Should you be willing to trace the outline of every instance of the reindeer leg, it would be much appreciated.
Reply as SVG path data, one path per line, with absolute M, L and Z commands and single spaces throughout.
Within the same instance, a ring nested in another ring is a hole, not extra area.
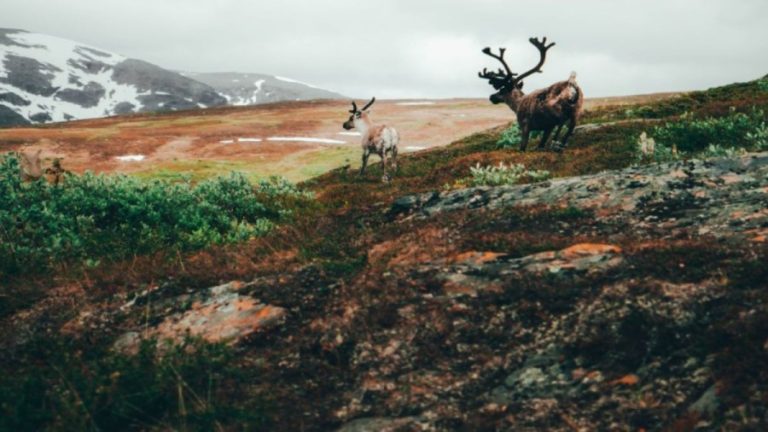
M 555 132 L 552 138 L 552 144 L 551 146 L 554 151 L 559 151 L 557 150 L 561 147 L 561 143 L 559 141 L 560 134 L 562 130 L 563 124 L 559 124 L 556 128 Z
M 387 181 L 389 180 L 389 176 L 387 170 L 387 154 L 386 150 L 382 150 L 380 154 L 382 165 L 383 178 Z
M 568 129 L 565 135 L 561 144 L 557 150 L 559 152 L 563 150 L 566 146 L 568 140 L 573 133 L 574 130 L 576 125 L 576 121 L 575 119 L 571 119 L 568 124 Z
M 398 171 L 398 167 L 397 158 L 398 150 L 396 146 L 392 147 L 392 159 L 393 171 L 396 173 Z
M 546 130 L 545 131 L 537 148 L 538 150 L 542 150 L 546 148 L 547 141 L 548 141 L 551 134 L 554 128 L 550 128 Z
M 561 125 L 558 125 L 555 131 L 555 133 L 552 139 L 553 140 L 553 144 L 557 143 L 561 132 L 562 130 L 563 124 L 559 124 Z
M 365 149 L 363 152 L 362 159 L 362 165 L 359 174 L 361 177 L 364 173 L 368 163 L 368 159 L 370 154 L 369 150 Z
M 521 131 L 521 135 L 522 137 L 520 145 L 520 151 L 523 152 L 525 151 L 528 143 L 530 132 L 530 130 L 527 125 L 521 125 L 520 127 Z

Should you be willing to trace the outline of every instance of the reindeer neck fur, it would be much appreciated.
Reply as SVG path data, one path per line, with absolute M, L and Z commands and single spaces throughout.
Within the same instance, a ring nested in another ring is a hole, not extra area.
M 354 125 L 363 138 L 364 143 L 365 142 L 374 128 L 373 127 L 373 123 L 367 113 L 363 112 L 358 119 L 358 117 L 354 117 Z
M 519 110 L 521 100 L 526 96 L 521 90 L 516 89 L 508 93 L 504 98 L 504 102 L 513 112 L 518 113 L 518 108 Z

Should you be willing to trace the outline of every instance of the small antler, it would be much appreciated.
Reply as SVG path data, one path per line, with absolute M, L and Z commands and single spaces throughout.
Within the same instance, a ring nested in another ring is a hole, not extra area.
M 358 109 L 355 101 L 351 101 L 353 109 L 349 111 L 352 114 L 354 114 L 358 112 Z
M 361 111 L 365 111 L 366 110 L 375 102 L 376 98 L 374 96 L 362 109 Z
M 537 65 L 533 68 L 517 77 L 515 81 L 519 81 L 535 73 L 540 73 L 542 72 L 541 68 L 545 62 L 546 56 L 548 50 L 556 44 L 553 42 L 547 45 L 547 38 L 543 37 L 541 41 L 537 38 L 530 38 L 529 41 L 532 44 L 539 50 L 540 55 L 540 59 Z

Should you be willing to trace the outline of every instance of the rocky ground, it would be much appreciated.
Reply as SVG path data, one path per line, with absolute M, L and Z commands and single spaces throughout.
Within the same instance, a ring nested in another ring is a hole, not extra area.
M 729 158 L 637 164 L 637 137 L 663 120 L 694 111 L 703 117 L 768 106 L 768 93 L 752 82 L 699 92 L 631 109 L 612 107 L 585 114 L 584 123 L 563 153 L 498 149 L 501 127 L 470 136 L 453 144 L 402 157 L 399 173 L 388 183 L 381 183 L 381 169 L 374 165 L 364 177 L 342 168 L 302 184 L 317 197 L 310 208 L 295 209 L 296 219 L 266 237 L 191 253 L 139 257 L 94 268 L 62 266 L 59 275 L 35 275 L 8 282 L 0 294 L 0 425 L 40 425 L 57 430 L 485 431 L 646 431 L 768 431 L 768 153 L 750 153 Z M 549 170 L 553 179 L 529 185 L 465 188 L 469 167 L 502 163 Z M 190 340 L 212 344 L 202 350 Z
M 373 234 L 364 240 L 369 266 L 350 279 L 338 279 L 314 264 L 200 291 L 172 282 L 129 295 L 102 296 L 97 304 L 75 292 L 45 301 L 6 320 L 3 327 L 23 346 L 26 334 L 42 331 L 43 318 L 66 307 L 77 314 L 62 324 L 61 331 L 80 338 L 98 334 L 112 341 L 113 349 L 134 353 L 141 339 L 151 337 L 181 341 L 187 334 L 234 344 L 265 377 L 253 390 L 274 397 L 281 430 L 401 431 L 422 430 L 696 430 L 759 430 L 767 424 L 768 309 L 766 305 L 768 210 L 768 153 L 737 158 L 652 165 L 518 186 L 472 188 L 404 196 L 378 212 L 390 227 L 387 235 Z

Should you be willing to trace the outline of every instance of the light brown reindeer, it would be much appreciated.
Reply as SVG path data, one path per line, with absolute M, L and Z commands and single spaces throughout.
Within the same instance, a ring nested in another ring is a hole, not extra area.
M 388 181 L 390 177 L 387 171 L 387 156 L 391 154 L 391 163 L 394 171 L 397 171 L 397 158 L 399 139 L 399 134 L 394 128 L 383 125 L 374 125 L 369 116 L 368 109 L 376 101 L 375 96 L 361 109 L 357 108 L 356 102 L 352 101 L 352 110 L 349 111 L 351 114 L 348 120 L 343 123 L 343 129 L 348 130 L 355 129 L 359 131 L 362 137 L 361 142 L 363 152 L 362 159 L 362 165 L 360 171 L 360 175 L 364 174 L 371 153 L 377 154 L 382 159 L 382 169 L 384 173 L 384 180 Z
M 54 158 L 50 167 L 45 169 L 42 168 L 41 150 L 38 150 L 35 154 L 18 151 L 20 166 L 20 176 L 22 181 L 29 182 L 38 180 L 44 176 L 47 182 L 55 186 L 60 185 L 64 180 L 65 175 L 69 172 L 63 168 L 61 162 L 61 158 Z
M 41 157 L 40 159 L 41 150 L 37 150 L 37 152 L 33 154 L 19 151 L 20 173 L 21 180 L 27 182 L 38 180 L 42 177 L 44 172 L 41 166 Z
M 531 130 L 540 130 L 544 132 L 538 148 L 544 149 L 552 133 L 556 129 L 553 141 L 557 142 L 562 127 L 566 124 L 568 129 L 561 144 L 554 146 L 555 151 L 560 151 L 565 147 L 577 124 L 583 103 L 583 93 L 575 79 L 577 75 L 573 72 L 568 80 L 558 82 L 546 88 L 537 90 L 527 95 L 522 92 L 523 80 L 534 73 L 542 73 L 541 68 L 545 62 L 547 52 L 555 43 L 547 44 L 547 37 L 540 41 L 537 37 L 528 39 L 539 51 L 540 59 L 535 67 L 521 74 L 513 73 L 504 58 L 505 48 L 500 48 L 498 56 L 488 48 L 484 48 L 482 52 L 500 61 L 504 68 L 495 72 L 484 70 L 478 74 L 480 78 L 487 79 L 497 92 L 490 96 L 490 100 L 493 104 L 506 103 L 516 114 L 522 137 L 520 147 L 521 151 L 525 151 Z

